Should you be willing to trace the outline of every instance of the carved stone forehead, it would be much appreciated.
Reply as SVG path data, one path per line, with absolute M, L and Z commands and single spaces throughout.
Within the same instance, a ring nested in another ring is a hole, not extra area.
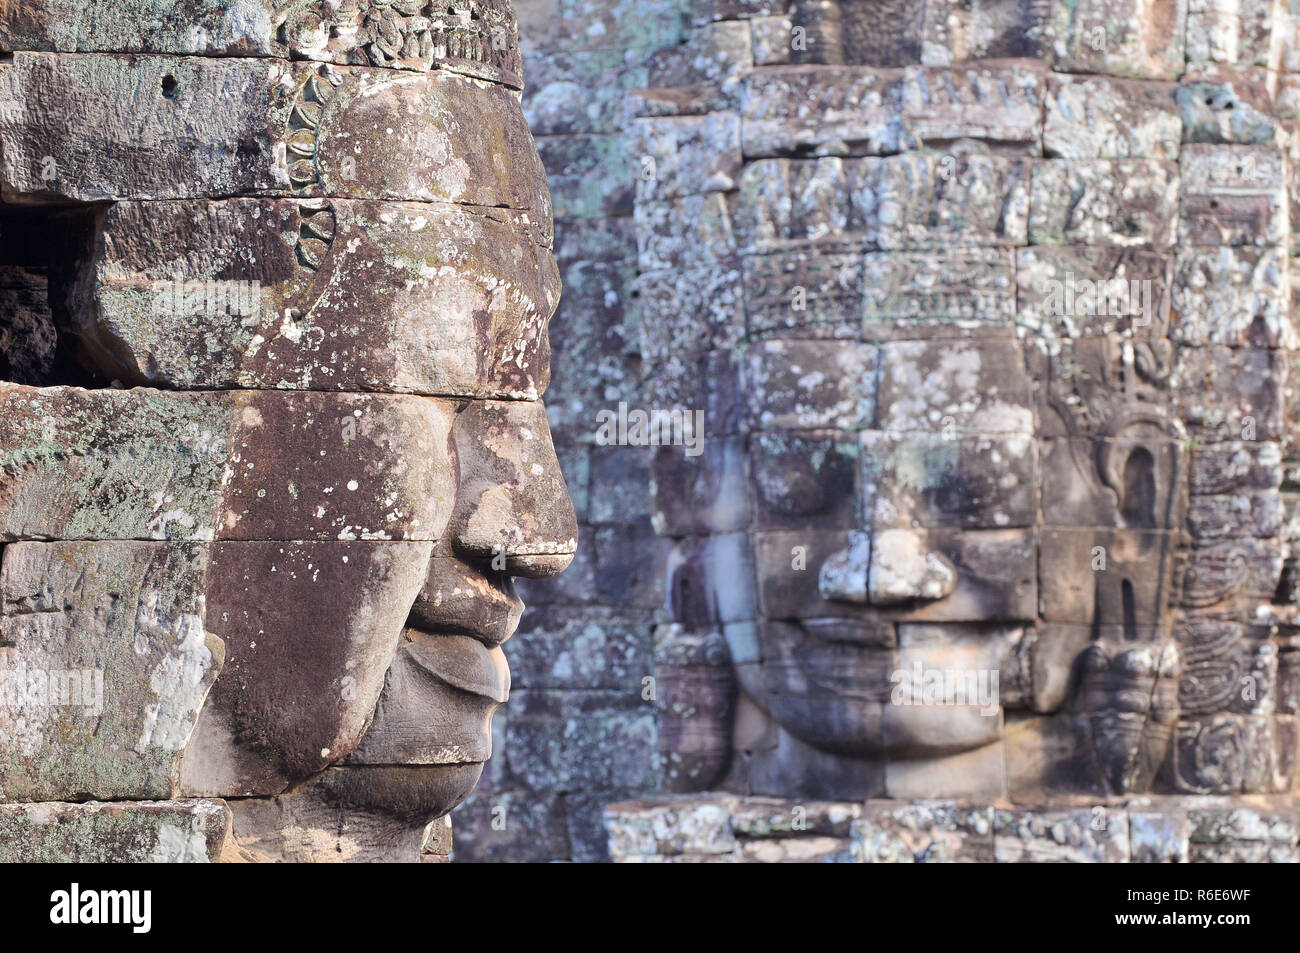
M 6 158 L 0 188 L 7 203 L 83 203 L 84 214 L 42 226 L 73 243 L 77 265 L 61 293 L 84 354 L 104 380 L 169 388 L 278 388 L 536 399 L 548 384 L 546 324 L 558 300 L 559 282 L 551 251 L 551 208 L 542 167 L 521 110 L 519 55 L 514 19 L 505 4 L 434 5 L 410 0 L 279 4 L 185 0 L 90 4 L 70 16 L 53 0 L 0 7 L 0 43 L 19 51 L 0 70 L 0 145 Z M 0 241 L 20 249 L 32 220 L 0 216 Z M 39 255 L 47 240 L 17 254 Z

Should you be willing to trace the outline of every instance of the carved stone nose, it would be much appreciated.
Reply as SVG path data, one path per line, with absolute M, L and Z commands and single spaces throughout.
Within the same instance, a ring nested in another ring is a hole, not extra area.
M 820 595 L 826 600 L 866 605 L 867 601 L 867 585 L 870 548 L 870 537 L 867 533 L 854 531 L 851 535 L 850 543 L 848 547 L 833 554 L 824 561 L 820 569 L 818 582 Z
M 822 564 L 819 574 L 819 593 L 827 600 L 857 604 L 887 605 L 916 600 L 939 600 L 951 594 L 956 587 L 957 572 L 951 561 L 941 554 L 929 551 L 921 534 L 905 529 L 889 529 L 873 535 L 862 532 L 853 533 L 848 547 L 833 554 Z
M 450 530 L 457 555 L 478 560 L 505 574 L 537 578 L 559 574 L 573 561 L 576 548 L 577 520 L 551 440 L 542 402 L 475 400 L 458 416 L 454 432 L 460 478 Z
M 941 554 L 929 551 L 921 534 L 905 529 L 890 529 L 875 535 L 872 541 L 868 591 L 870 603 L 884 605 L 920 599 L 934 601 L 950 595 L 956 587 L 957 571 L 953 564 Z

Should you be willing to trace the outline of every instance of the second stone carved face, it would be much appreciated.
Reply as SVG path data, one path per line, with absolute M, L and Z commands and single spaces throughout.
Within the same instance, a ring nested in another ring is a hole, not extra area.
M 1200 597 L 1211 563 L 1205 515 L 1189 515 L 1189 431 L 1219 442 L 1239 430 L 1238 411 L 1202 364 L 1203 349 L 1175 346 L 1174 337 L 1198 335 L 1199 305 L 1190 291 L 1181 329 L 1171 328 L 1173 273 L 1181 258 L 1167 169 L 1152 172 L 1158 208 L 1133 214 L 1147 241 L 1068 245 L 1054 229 L 1060 161 L 970 153 L 947 158 L 921 152 L 882 157 L 760 158 L 742 163 L 737 197 L 727 207 L 743 257 L 735 277 L 721 276 L 688 317 L 711 327 L 695 352 L 653 351 L 646 379 L 668 378 L 657 397 L 705 409 L 709 440 L 697 463 L 673 447 L 657 451 L 656 528 L 677 540 L 669 603 L 678 631 L 661 631 L 661 650 L 710 645 L 729 656 L 741 693 L 734 707 L 715 660 L 682 667 L 678 700 L 665 720 L 671 744 L 690 750 L 669 782 L 686 788 L 725 783 L 758 794 L 893 797 L 1037 795 L 1046 789 L 1122 793 L 1151 790 L 1159 770 L 1170 772 L 1182 697 L 1195 694 L 1179 648 L 1197 637 L 1178 611 L 1213 604 L 1220 613 L 1269 597 L 1279 569 L 1240 558 L 1241 576 Z M 652 309 L 667 310 L 652 293 L 673 281 L 662 271 L 641 279 Z M 819 83 L 808 70 L 772 74 L 771 85 Z M 1260 391 L 1276 395 L 1285 374 L 1264 366 Z M 1191 168 L 1206 156 L 1187 146 Z
M 1176 711 L 1177 654 L 1169 639 L 1175 549 L 1185 510 L 1183 447 L 1160 395 L 1160 369 L 1149 340 L 1022 341 L 1010 336 L 949 337 L 930 329 L 922 339 L 857 341 L 825 337 L 777 336 L 748 342 L 737 375 L 743 435 L 713 441 L 692 488 L 719 525 L 737 528 L 680 547 L 669 596 L 675 620 L 688 630 L 719 626 L 743 694 L 774 721 L 791 745 L 806 746 L 780 783 L 799 785 L 801 775 L 855 797 L 885 790 L 934 794 L 945 777 L 997 787 L 1001 782 L 1004 712 L 1079 710 L 1095 721 L 1102 763 L 1117 791 L 1149 786 L 1158 761 L 1139 749 L 1164 749 Z M 685 459 L 677 448 L 664 448 L 657 460 L 660 524 L 672 527 Z M 725 493 L 748 501 L 720 512 Z M 937 674 L 937 695 L 922 702 Z

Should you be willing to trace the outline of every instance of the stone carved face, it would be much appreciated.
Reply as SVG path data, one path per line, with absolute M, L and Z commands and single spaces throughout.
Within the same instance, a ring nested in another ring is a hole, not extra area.
M 1289 351 L 1295 346 L 1287 272 L 1293 129 L 1264 88 L 1181 45 L 1182 23 L 1162 25 L 1177 4 L 1128 9 L 1100 53 L 1054 4 L 914 4 L 812 0 L 793 4 L 790 17 L 816 38 L 796 65 L 742 70 L 737 98 L 715 90 L 673 115 L 690 88 L 650 93 L 639 144 L 667 172 L 638 190 L 647 385 L 658 403 L 704 409 L 710 440 L 698 464 L 671 447 L 655 455 L 655 527 L 678 542 L 669 579 L 672 618 L 656 645 L 670 700 L 661 718 L 670 787 L 823 798 L 1266 792 L 1290 789 L 1296 756 L 1295 675 L 1283 564 L 1289 557 L 1282 514 L 1289 487 L 1278 465 L 1292 440 L 1283 408 Z M 918 671 L 997 676 L 995 705 L 899 703 L 896 690 Z M 1248 99 L 1261 124 L 1248 133 L 1229 121 Z M 699 141 L 711 148 L 666 162 L 665 145 Z M 861 24 L 872 23 L 880 41 L 863 45 Z
M 59 17 L 4 13 L 19 52 L 0 72 L 0 139 L 7 157 L 0 228 L 8 309 L 0 321 L 7 379 L 0 387 L 1 654 L 9 670 L 101 672 L 102 712 L 0 708 L 0 801 L 233 799 L 233 850 L 253 859 L 419 858 L 426 827 L 469 794 L 491 752 L 490 716 L 510 691 L 503 649 L 523 611 L 511 578 L 555 575 L 572 561 L 577 527 L 539 398 L 549 379 L 546 325 L 559 297 L 545 178 L 520 109 L 517 40 L 509 7 L 492 2 L 416 25 L 423 3 L 281 4 L 246 36 L 212 28 L 210 44 L 235 58 L 50 53 Z M 187 4 L 178 2 L 164 25 L 119 47 L 181 53 Z M 78 48 L 109 51 L 90 16 Z

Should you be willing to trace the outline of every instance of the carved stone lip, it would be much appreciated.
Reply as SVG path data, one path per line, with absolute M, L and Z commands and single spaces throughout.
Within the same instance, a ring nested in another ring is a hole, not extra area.
M 436 636 L 452 634 L 472 637 L 490 649 L 502 645 L 516 632 L 524 607 L 515 590 L 511 576 L 497 573 L 487 574 L 458 559 L 438 557 L 431 561 L 429 576 L 406 621 L 406 628 Z
M 411 657 L 423 668 L 437 679 L 454 688 L 501 703 L 508 700 L 511 680 L 506 656 L 500 647 L 489 648 L 476 639 L 465 635 L 429 633 L 418 629 L 407 628 L 403 637 Z
M 413 616 L 406 621 L 406 634 L 415 633 L 433 638 L 442 638 L 454 636 L 472 639 L 488 650 L 499 648 L 514 635 L 516 624 L 479 627 L 469 623 L 461 624 L 454 622 L 438 625 L 432 625 Z

